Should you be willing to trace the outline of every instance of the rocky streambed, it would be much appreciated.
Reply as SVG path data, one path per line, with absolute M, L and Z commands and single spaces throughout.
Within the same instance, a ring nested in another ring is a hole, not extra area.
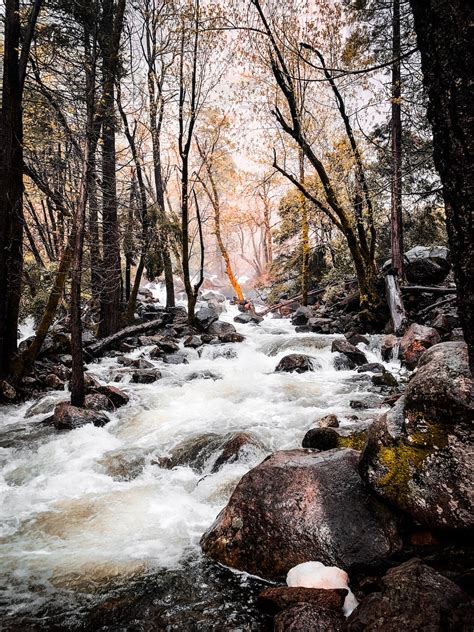
M 286 509 L 293 518 L 297 509 L 309 517 L 313 531 L 311 556 L 319 555 L 327 563 L 338 562 L 357 571 L 359 563 L 376 564 L 401 551 L 401 536 L 390 508 L 392 488 L 377 479 L 379 497 L 387 496 L 387 506 L 368 493 L 358 473 L 358 450 L 366 442 L 365 429 L 390 408 L 385 403 L 394 383 L 374 376 L 400 377 L 400 363 L 380 356 L 381 338 L 373 335 L 348 349 L 344 337 L 296 332 L 289 320 L 267 318 L 258 324 L 240 316 L 235 323 L 239 337 L 224 327 L 240 314 L 230 305 L 220 317 L 221 337 L 203 345 L 188 338 L 164 356 L 147 344 L 89 363 L 88 372 L 102 384 L 114 384 L 129 394 L 129 404 L 106 412 L 106 425 L 90 423 L 65 431 L 45 422 L 66 393 L 53 390 L 39 401 L 1 408 L 1 526 L 2 622 L 6 630 L 179 630 L 261 630 L 273 624 L 256 606 L 257 594 L 267 585 L 253 573 L 274 581 L 302 557 L 284 531 L 268 547 L 281 553 L 265 557 L 244 514 L 249 565 L 239 549 L 242 515 L 233 511 L 250 488 L 236 496 L 215 524 L 240 480 L 271 454 L 279 452 L 260 467 L 280 472 L 282 479 L 272 475 L 273 486 L 256 486 L 254 495 L 265 493 L 269 503 L 279 494 L 283 503 L 288 484 L 303 491 L 311 469 L 312 499 Z M 230 571 L 203 556 L 200 540 L 213 560 L 251 573 Z M 344 547 L 331 539 L 337 523 L 344 533 Z M 137 371 L 154 371 L 154 382 L 135 378 Z M 260 526 L 266 517 L 259 516 L 249 502 L 245 506 Z M 323 424 L 326 436 L 306 433 Z M 293 468 L 291 480 L 283 481 L 288 461 Z M 372 438 L 374 455 L 380 452 L 377 434 Z M 230 556 L 222 537 L 236 546 Z M 265 537 L 278 536 L 278 530 L 266 529 Z M 406 505 L 416 505 L 422 489 Z M 303 438 L 313 451 L 301 450 Z M 365 540 L 356 536 L 363 529 Z

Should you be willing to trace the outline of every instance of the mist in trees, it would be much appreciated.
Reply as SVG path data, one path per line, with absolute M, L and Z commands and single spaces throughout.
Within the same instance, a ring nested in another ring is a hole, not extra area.
M 70 327 L 73 350 L 72 401 L 81 406 L 84 398 L 82 335 L 85 316 L 99 338 L 106 338 L 135 321 L 138 292 L 145 281 L 163 281 L 168 309 L 185 296 L 189 322 L 193 323 L 200 292 L 215 279 L 240 303 L 249 292 L 272 298 L 300 294 L 304 306 L 317 287 L 356 279 L 362 320 L 369 328 L 386 318 L 384 292 L 395 294 L 390 307 L 396 331 L 406 324 L 400 284 L 407 284 L 403 253 L 411 246 L 445 242 L 443 195 L 448 213 L 448 230 L 466 329 L 469 335 L 471 282 L 469 224 L 463 202 L 455 199 L 463 177 L 450 174 L 440 146 L 447 148 L 455 133 L 444 129 L 448 77 L 442 90 L 433 85 L 433 34 L 425 27 L 432 10 L 404 0 L 322 1 L 310 7 L 296 0 L 283 3 L 256 0 L 229 3 L 182 0 L 81 0 L 77 2 L 7 0 L 4 7 L 0 187 L 0 340 L 1 376 L 17 384 L 28 374 L 53 323 L 62 318 Z M 18 323 L 33 313 L 37 335 L 27 349 L 17 350 Z M 381 292 L 381 264 L 390 258 L 392 283 Z M 426 114 L 427 103 L 435 134 L 435 158 L 444 188 L 433 165 L 431 127 Z

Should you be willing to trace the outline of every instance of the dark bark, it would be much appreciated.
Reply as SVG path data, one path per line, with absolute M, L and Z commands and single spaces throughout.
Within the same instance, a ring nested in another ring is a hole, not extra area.
M 103 258 L 100 301 L 100 320 L 98 333 L 100 337 L 106 337 L 118 329 L 120 322 L 121 277 L 120 252 L 120 241 L 117 204 L 115 137 L 116 128 L 115 113 L 115 84 L 118 68 L 118 57 L 125 5 L 125 0 L 119 0 L 115 8 L 113 0 L 104 0 L 100 37 L 103 56 L 103 91 L 102 95 L 103 105 L 102 132 L 102 180 Z
M 474 371 L 474 249 L 473 245 L 474 167 L 474 96 L 472 75 L 474 66 L 474 8 L 473 3 L 465 0 L 410 0 L 414 16 L 415 29 L 420 52 L 425 85 L 429 100 L 428 114 L 433 129 L 434 161 L 442 181 L 451 254 L 458 293 L 459 316 L 468 348 L 471 371 Z
M 392 31 L 392 54 L 394 61 L 392 65 L 392 102 L 391 106 L 392 160 L 391 189 L 391 235 L 392 267 L 393 273 L 401 279 L 404 279 L 403 244 L 402 199 L 402 132 L 401 109 L 401 63 L 400 59 L 401 49 L 400 18 L 400 0 L 393 0 Z

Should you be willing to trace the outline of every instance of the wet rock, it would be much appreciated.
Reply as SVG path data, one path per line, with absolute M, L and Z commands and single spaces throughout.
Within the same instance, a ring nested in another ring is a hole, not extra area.
M 320 419 L 319 419 L 317 423 L 320 428 L 335 428 L 339 427 L 339 421 L 336 415 L 332 414 L 324 416 Z
M 359 400 L 350 400 L 349 404 L 350 408 L 354 409 L 355 410 L 365 410 L 370 408 L 371 406 L 370 402 Z
M 358 333 L 354 333 L 350 332 L 350 333 L 345 334 L 345 336 L 348 342 L 354 346 L 361 343 L 366 345 L 368 346 L 370 342 L 368 338 Z
M 358 373 L 369 372 L 379 374 L 383 373 L 385 371 L 385 367 L 381 364 L 379 363 L 368 363 L 362 365 L 358 367 L 357 371 Z
M 209 307 L 202 307 L 196 312 L 195 317 L 195 321 L 196 325 L 200 330 L 207 331 L 211 324 L 218 320 L 218 316 L 217 312 L 213 309 Z
M 377 386 L 398 387 L 398 382 L 391 372 L 385 370 L 381 373 L 372 376 L 371 380 L 373 385 Z
M 417 365 L 420 358 L 423 354 L 425 350 L 441 341 L 440 335 L 434 328 L 428 327 L 414 323 L 409 328 L 400 341 L 400 357 L 402 361 L 408 369 L 413 370 Z
M 310 603 L 322 609 L 341 611 L 347 591 L 346 589 L 323 589 L 299 587 L 278 586 L 265 589 L 258 596 L 257 604 L 262 611 L 273 616 L 280 611 L 299 603 Z
M 276 367 L 275 372 L 294 372 L 301 373 L 315 370 L 315 360 L 306 355 L 302 354 L 289 354 L 281 359 Z
M 44 380 L 46 387 L 56 390 L 64 390 L 65 384 L 65 382 L 59 377 L 56 374 L 52 373 L 46 376 Z
M 98 388 L 101 386 L 96 376 L 86 372 L 84 375 L 84 380 L 86 389 L 88 390 Z
M 356 368 L 356 364 L 346 356 L 339 353 L 335 353 L 333 359 L 333 365 L 335 370 L 339 371 L 348 370 L 352 370 Z
M 104 410 L 110 411 L 114 410 L 114 406 L 110 399 L 106 395 L 99 393 L 92 393 L 85 396 L 84 407 L 89 410 L 99 411 Z
M 313 315 L 313 311 L 310 307 L 300 306 L 294 313 L 291 319 L 292 324 L 296 326 L 303 326 L 308 324 L 310 319 Z
M 139 369 L 149 369 L 155 367 L 152 363 L 148 361 L 143 358 L 134 358 L 134 359 L 124 356 L 117 359 L 118 363 L 122 365 L 127 367 L 131 367 Z
M 201 539 L 201 545 L 205 554 L 218 562 L 265 578 L 276 579 L 285 575 L 292 567 L 309 559 L 315 559 L 347 569 L 379 561 L 399 549 L 400 542 L 394 520 L 389 510 L 367 492 L 357 472 L 359 453 L 353 450 L 343 449 L 319 453 L 297 450 L 276 452 L 243 477 L 232 495 L 228 504 Z
M 150 351 L 150 357 L 155 358 L 160 358 L 166 354 L 173 354 L 179 350 L 179 344 L 171 339 L 162 338 L 159 342 L 156 343 L 156 347 Z
M 49 395 L 36 402 L 31 406 L 28 409 L 25 414 L 25 418 L 30 418 L 37 415 L 53 412 L 54 408 L 58 401 L 56 396 Z
M 165 364 L 175 365 L 184 364 L 188 364 L 189 362 L 185 354 L 183 353 L 176 353 L 172 355 L 165 355 L 162 359 Z
M 235 328 L 233 324 L 218 320 L 214 322 L 208 327 L 207 332 L 212 335 L 222 336 L 231 333 L 237 333 Z
M 302 447 L 325 451 L 337 448 L 350 448 L 361 451 L 365 445 L 367 433 L 367 425 L 363 424 L 352 427 L 337 428 L 331 427 L 325 427 L 313 428 L 308 431 L 303 438 Z
M 243 335 L 236 332 L 230 332 L 219 335 L 219 341 L 223 343 L 239 343 L 243 342 L 245 338 Z
M 120 449 L 106 452 L 97 463 L 105 470 L 106 474 L 115 480 L 120 481 L 129 481 L 138 477 L 142 472 L 144 468 L 146 460 L 142 449 L 134 448 Z
M 468 529 L 474 526 L 473 498 L 470 492 L 474 485 L 472 463 L 472 422 L 474 418 L 474 384 L 469 371 L 465 343 L 445 342 L 432 347 L 422 358 L 417 372 L 407 386 L 405 396 L 399 399 L 393 408 L 373 424 L 369 430 L 367 444 L 361 458 L 361 473 L 375 492 L 423 525 L 433 529 Z
M 229 359 L 233 359 L 237 357 L 237 353 L 234 349 L 228 348 L 224 346 L 218 346 L 211 349 L 213 350 L 211 355 L 212 359 L 221 358 Z
M 331 351 L 334 353 L 339 353 L 347 357 L 354 364 L 359 366 L 367 363 L 367 358 L 365 354 L 360 350 L 356 347 L 351 344 L 346 340 L 341 338 L 334 340 L 331 347 Z
M 95 389 L 96 392 L 106 396 L 112 403 L 115 408 L 118 408 L 125 405 L 129 402 L 129 396 L 122 390 L 116 387 L 109 385 L 101 385 Z
M 141 369 L 135 370 L 132 374 L 131 381 L 132 383 L 147 384 L 152 383 L 156 381 L 161 378 L 161 372 L 157 369 Z
M 445 334 L 451 331 L 453 327 L 448 317 L 443 313 L 439 313 L 431 320 L 431 326 L 437 330 L 442 334 Z
M 72 355 L 68 354 L 63 354 L 59 356 L 59 359 L 62 364 L 67 367 L 70 368 L 72 367 Z
M 203 370 L 201 371 L 196 371 L 191 373 L 186 377 L 186 381 L 192 381 L 198 379 L 211 379 L 215 381 L 222 379 L 221 375 L 214 373 L 208 370 Z
M 73 406 L 66 402 L 62 402 L 57 404 L 54 410 L 52 422 L 58 430 L 70 430 L 78 428 L 90 423 L 99 427 L 103 426 L 110 421 L 107 415 L 99 412 Z
M 315 333 L 330 333 L 331 331 L 333 321 L 331 318 L 317 317 L 315 318 L 311 318 L 308 324 L 311 331 Z
M 250 433 L 238 432 L 222 435 L 215 433 L 208 433 L 189 438 L 180 443 L 172 449 L 170 455 L 160 460 L 160 465 L 168 469 L 178 466 L 188 466 L 201 473 L 207 467 L 212 472 L 216 472 L 226 464 L 232 463 L 245 456 L 264 454 L 265 448 L 257 438 Z
M 308 603 L 300 603 L 294 605 L 278 614 L 275 618 L 274 623 L 274 632 L 343 632 L 345 629 L 345 619 L 341 612 L 330 609 L 321 609 L 319 606 Z
M 417 559 L 413 559 L 388 571 L 381 581 L 381 590 L 367 596 L 347 620 L 347 628 L 348 632 L 399 632 L 403 630 L 407 632 L 427 631 L 432 632 L 456 632 L 469 629 L 472 622 L 471 612 L 473 604 L 467 594 L 451 581 Z M 462 604 L 470 604 L 463 614 L 468 615 L 464 620 L 466 627 L 460 625 L 460 621 L 456 616 L 457 612 L 462 612 Z
M 0 380 L 0 398 L 7 402 L 15 400 L 17 394 L 15 388 L 5 380 Z
M 202 346 L 203 342 L 200 336 L 194 335 L 189 335 L 184 341 L 184 347 L 197 349 L 198 348 Z
M 264 453 L 265 449 L 262 443 L 254 436 L 250 433 L 244 432 L 238 432 L 225 435 L 223 444 L 219 449 L 217 457 L 213 464 L 211 472 L 215 472 L 225 465 L 235 462 L 244 456 L 254 455 L 257 453 Z
M 257 324 L 263 321 L 263 317 L 259 316 L 255 313 L 249 312 L 240 313 L 234 317 L 234 322 L 242 324 L 254 323 Z
M 397 336 L 391 334 L 385 336 L 381 347 L 381 352 L 382 358 L 385 362 L 389 362 L 393 357 L 394 353 L 398 354 L 398 347 L 400 340 Z

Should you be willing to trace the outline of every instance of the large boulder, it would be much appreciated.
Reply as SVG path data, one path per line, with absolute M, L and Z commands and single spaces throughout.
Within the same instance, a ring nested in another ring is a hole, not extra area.
M 472 461 L 472 423 L 474 419 L 474 383 L 470 375 L 466 344 L 458 342 L 446 342 L 434 346 L 422 356 L 416 374 L 407 385 L 405 396 L 399 399 L 394 407 L 370 427 L 361 462 L 361 474 L 378 494 L 422 524 L 434 529 L 468 529 L 474 526 L 474 511 L 472 492 L 474 485 Z
M 366 491 L 357 471 L 359 453 L 351 449 L 333 450 L 323 453 L 316 453 L 301 449 L 276 452 L 246 474 L 238 484 L 227 505 L 201 539 L 202 549 L 209 557 L 222 564 L 270 579 L 278 579 L 298 564 L 312 559 L 339 566 L 347 570 L 381 560 L 400 548 L 400 541 L 394 519 L 390 511 Z
M 420 246 L 416 246 L 405 253 L 404 257 L 405 263 L 405 271 L 406 277 L 409 282 L 423 285 L 432 285 L 440 283 L 444 281 L 449 273 L 450 267 L 449 251 L 446 247 L 440 246 L 426 247 Z
M 291 319 L 293 325 L 297 326 L 308 325 L 309 321 L 313 316 L 313 311 L 310 307 L 300 306 L 294 313 Z
M 224 321 L 216 320 L 207 328 L 207 333 L 212 334 L 210 335 L 224 336 L 224 335 L 236 333 L 236 328 L 230 323 Z
M 301 373 L 314 370 L 317 365 L 315 360 L 304 354 L 289 354 L 281 359 L 275 369 L 276 372 L 294 372 Z
M 55 407 L 52 419 L 54 426 L 59 430 L 70 430 L 78 428 L 90 423 L 99 427 L 103 426 L 110 421 L 109 417 L 103 413 L 70 405 L 68 402 L 61 402 Z
M 332 353 L 339 353 L 346 357 L 349 361 L 355 365 L 359 366 L 367 364 L 367 358 L 365 354 L 359 349 L 353 345 L 349 343 L 346 339 L 341 338 L 333 341 L 331 348 Z
M 413 370 L 417 365 L 420 358 L 426 350 L 441 341 L 441 337 L 436 329 L 413 323 L 408 329 L 400 341 L 400 358 L 409 370 Z
M 122 390 L 118 388 L 111 385 L 102 385 L 96 388 L 95 387 L 95 392 L 99 393 L 106 396 L 112 403 L 114 408 L 118 408 L 125 405 L 129 402 L 129 396 Z
M 455 632 L 472 629 L 472 603 L 468 595 L 457 585 L 417 559 L 412 559 L 388 571 L 381 581 L 381 590 L 367 596 L 348 619 L 346 629 L 350 632 L 399 632 L 403 630 L 407 632 L 427 631 L 432 632 Z
M 197 327 L 202 331 L 206 331 L 212 323 L 218 320 L 218 313 L 213 309 L 209 307 L 202 307 L 196 312 L 195 317 L 195 322 Z

